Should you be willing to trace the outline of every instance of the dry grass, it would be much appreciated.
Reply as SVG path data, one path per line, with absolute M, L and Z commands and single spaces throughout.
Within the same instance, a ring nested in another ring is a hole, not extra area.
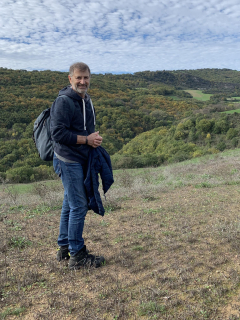
M 1 252 L 0 263 L 0 319 L 87 319 L 225 319 L 240 319 L 240 255 L 239 250 L 240 244 L 239 197 L 240 193 L 239 156 L 237 151 L 229 156 L 206 158 L 197 162 L 190 162 L 159 168 L 119 171 L 115 172 L 115 185 L 109 192 L 105 205 L 107 212 L 103 219 L 91 212 L 87 215 L 84 234 L 87 247 L 91 252 L 105 255 L 106 265 L 98 269 L 84 268 L 74 272 L 68 270 L 66 262 L 58 263 L 55 258 L 62 193 L 62 188 L 59 181 L 52 184 L 43 183 L 33 186 L 30 192 L 25 193 L 17 192 L 13 197 L 5 185 L 1 190 L 0 219 Z

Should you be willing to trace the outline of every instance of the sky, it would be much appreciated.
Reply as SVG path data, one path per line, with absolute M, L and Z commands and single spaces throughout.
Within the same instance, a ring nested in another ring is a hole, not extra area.
M 93 73 L 132 73 L 141 71 L 174 70 L 212 68 L 227 68 L 240 71 L 240 0 L 234 0 L 100 0 L 1 0 L 0 15 L 0 67 L 13 69 L 67 71 L 72 63 L 80 61 L 87 63 Z

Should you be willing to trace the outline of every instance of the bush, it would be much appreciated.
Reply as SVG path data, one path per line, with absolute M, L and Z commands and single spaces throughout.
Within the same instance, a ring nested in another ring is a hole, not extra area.
M 15 183 L 26 183 L 36 181 L 44 180 L 53 178 L 54 174 L 53 168 L 45 165 L 41 165 L 41 166 L 33 168 L 29 166 L 25 166 L 14 168 L 7 170 L 6 175 L 6 179 L 10 181 L 8 182 Z
M 238 132 L 236 129 L 232 128 L 230 128 L 227 132 L 226 137 L 229 141 L 230 140 L 237 136 Z
M 204 155 L 204 152 L 201 150 L 196 150 L 193 154 L 193 158 L 200 157 Z
M 180 150 L 174 154 L 169 160 L 170 164 L 172 162 L 179 162 L 187 160 L 192 157 L 190 155 L 188 152 L 185 152 Z
M 24 166 L 22 167 L 10 169 L 6 171 L 6 177 L 9 182 L 16 183 L 24 183 L 32 181 L 30 180 L 31 176 L 33 173 L 33 168 L 29 166 Z
M 218 146 L 216 146 L 219 151 L 224 151 L 226 149 L 226 145 L 224 141 L 220 141 L 217 145 Z
M 7 179 L 6 178 L 6 173 L 2 172 L 0 172 L 0 181 L 3 180 Z
M 237 147 L 238 145 L 239 140 L 235 137 L 231 140 L 231 144 L 233 147 Z
M 219 150 L 213 147 L 211 148 L 210 148 L 207 150 L 207 154 L 215 154 L 219 153 Z
M 52 179 L 56 176 L 54 172 L 53 167 L 49 167 L 46 165 L 41 165 L 38 167 L 34 168 L 33 173 L 33 175 L 31 177 L 31 181 L 38 181 L 43 180 Z
M 201 119 L 196 125 L 196 129 L 200 132 L 208 133 L 212 131 L 213 123 L 215 123 L 211 120 L 205 119 Z
M 226 120 L 223 119 L 221 120 L 216 121 L 213 129 L 213 132 L 217 134 L 224 133 L 226 133 L 228 131 L 229 127 L 229 125 Z
M 188 140 L 188 141 L 193 142 L 197 140 L 198 138 L 198 137 L 194 129 L 191 129 L 189 133 Z
M 188 130 L 186 130 L 187 128 L 187 126 L 185 126 L 185 123 L 179 123 L 176 128 L 176 130 L 174 136 L 175 139 L 178 140 L 186 138 L 188 135 Z

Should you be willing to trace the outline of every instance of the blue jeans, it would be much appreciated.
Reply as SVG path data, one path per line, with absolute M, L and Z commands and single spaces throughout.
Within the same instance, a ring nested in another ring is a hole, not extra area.
M 61 214 L 60 223 L 58 242 L 58 246 L 64 246 L 68 245 L 70 253 L 73 256 L 77 254 L 84 246 L 84 240 L 82 236 L 84 226 L 84 222 L 86 214 L 88 210 L 88 205 L 86 193 L 84 185 L 84 177 L 82 165 L 79 163 L 70 163 L 64 162 L 60 160 L 54 155 L 53 162 L 54 169 L 56 173 L 60 176 L 63 184 L 64 190 L 64 197 Z

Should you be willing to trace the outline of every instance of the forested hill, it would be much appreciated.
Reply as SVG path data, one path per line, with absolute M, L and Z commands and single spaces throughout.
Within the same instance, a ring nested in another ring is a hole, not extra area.
M 135 73 L 133 76 L 135 77 L 139 77 L 146 81 L 162 82 L 166 84 L 173 85 L 179 89 L 200 89 L 207 90 L 213 92 L 230 92 L 239 91 L 240 87 L 240 72 L 228 69 L 200 69 L 198 70 L 189 70 L 167 71 L 158 71 L 154 72 L 148 71 Z
M 104 139 L 103 145 L 111 155 L 116 154 L 125 145 L 140 134 L 160 127 L 168 130 L 195 110 L 204 110 L 213 104 L 221 103 L 226 108 L 230 109 L 228 98 L 240 96 L 240 89 L 239 72 L 226 69 L 202 69 L 200 70 L 156 71 L 157 72 L 147 71 L 121 75 L 107 74 L 93 74 L 91 80 L 91 87 L 89 91 L 97 113 L 97 128 Z M 44 71 L 37 71 L 13 70 L 0 68 L 0 108 L 1 112 L 0 123 L 0 175 L 16 181 L 24 181 L 20 177 L 25 176 L 27 181 L 40 179 L 48 176 L 49 172 L 47 166 L 51 166 L 51 163 L 46 163 L 40 160 L 31 138 L 34 121 L 41 111 L 50 106 L 58 94 L 59 90 L 68 84 L 68 72 Z M 190 93 L 185 90 L 201 89 L 203 92 L 212 94 L 209 101 L 201 101 L 194 98 Z
M 240 84 L 240 75 L 239 71 L 228 69 L 224 68 L 226 69 L 205 69 L 187 70 L 183 70 L 173 71 L 177 74 L 186 73 L 196 77 L 198 77 L 216 83 L 214 82 L 220 83 L 218 82 L 225 83 Z

